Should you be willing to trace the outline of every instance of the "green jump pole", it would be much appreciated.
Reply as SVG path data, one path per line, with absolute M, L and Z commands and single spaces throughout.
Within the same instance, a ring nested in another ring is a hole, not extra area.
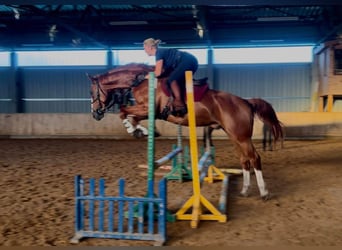
M 148 158 L 148 181 L 154 181 L 154 177 L 155 159 L 154 160 L 155 152 L 155 137 L 154 133 L 155 125 L 155 77 L 154 72 L 150 72 L 149 74 L 148 101 L 149 115 L 148 113 L 148 146 L 147 150 Z M 148 190 L 148 197 L 153 197 L 154 193 L 154 189 L 150 190 L 151 186 Z

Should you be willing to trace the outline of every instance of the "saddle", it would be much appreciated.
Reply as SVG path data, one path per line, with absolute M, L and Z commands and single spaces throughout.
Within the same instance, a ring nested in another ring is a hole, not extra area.
M 194 93 L 194 101 L 197 102 L 201 100 L 206 92 L 209 88 L 207 81 L 208 78 L 206 76 L 205 78 L 197 79 L 193 79 Z M 161 84 L 162 90 L 166 96 L 170 97 L 171 95 L 171 93 L 167 85 L 167 80 L 166 78 L 164 79 L 159 79 L 161 80 Z M 185 90 L 183 94 L 184 95 L 184 99 L 186 102 L 186 94 Z
M 208 85 L 207 83 L 208 77 L 204 77 L 206 78 L 194 79 L 193 78 L 193 82 L 194 86 L 199 86 Z

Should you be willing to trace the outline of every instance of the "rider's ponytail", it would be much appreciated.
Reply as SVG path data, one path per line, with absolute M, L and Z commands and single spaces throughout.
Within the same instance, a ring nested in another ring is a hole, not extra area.
M 159 39 L 149 38 L 145 40 L 144 40 L 143 44 L 149 46 L 153 47 L 158 48 L 158 46 L 161 42 L 161 40 Z

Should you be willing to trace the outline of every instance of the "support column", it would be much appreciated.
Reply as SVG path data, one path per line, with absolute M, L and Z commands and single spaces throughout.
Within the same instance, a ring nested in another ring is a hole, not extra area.
M 14 88 L 14 95 L 13 97 L 15 105 L 15 112 L 18 113 L 24 113 L 25 111 L 25 105 L 23 99 L 25 94 L 24 91 L 24 87 L 22 74 L 22 70 L 18 68 L 18 62 L 17 55 L 15 52 L 11 52 L 11 69 L 13 70 L 15 79 Z
M 114 67 L 113 64 L 113 52 L 110 50 L 108 50 L 107 53 L 107 69 L 112 69 Z
M 322 96 L 320 96 L 319 99 L 318 111 L 320 112 L 324 112 L 324 97 Z
M 334 99 L 333 95 L 328 95 L 327 100 L 327 112 L 332 112 Z
M 214 72 L 213 59 L 213 50 L 210 46 L 207 53 L 208 53 L 207 70 L 207 74 L 209 81 L 209 87 L 212 89 L 214 89 L 218 87 L 216 83 L 215 82 Z

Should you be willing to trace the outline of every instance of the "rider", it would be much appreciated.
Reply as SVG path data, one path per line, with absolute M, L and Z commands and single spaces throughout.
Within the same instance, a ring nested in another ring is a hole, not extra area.
M 154 75 L 158 78 L 168 77 L 167 83 L 169 87 L 172 91 L 174 99 L 173 104 L 173 115 L 178 116 L 184 116 L 187 112 L 186 107 L 181 95 L 182 92 L 181 89 L 185 89 L 185 71 L 191 70 L 193 74 L 197 71 L 198 67 L 198 62 L 196 57 L 189 53 L 181 51 L 177 49 L 173 48 L 159 48 L 158 46 L 161 40 L 157 39 L 149 38 L 144 41 L 144 49 L 146 53 L 150 56 L 155 56 L 156 62 Z

